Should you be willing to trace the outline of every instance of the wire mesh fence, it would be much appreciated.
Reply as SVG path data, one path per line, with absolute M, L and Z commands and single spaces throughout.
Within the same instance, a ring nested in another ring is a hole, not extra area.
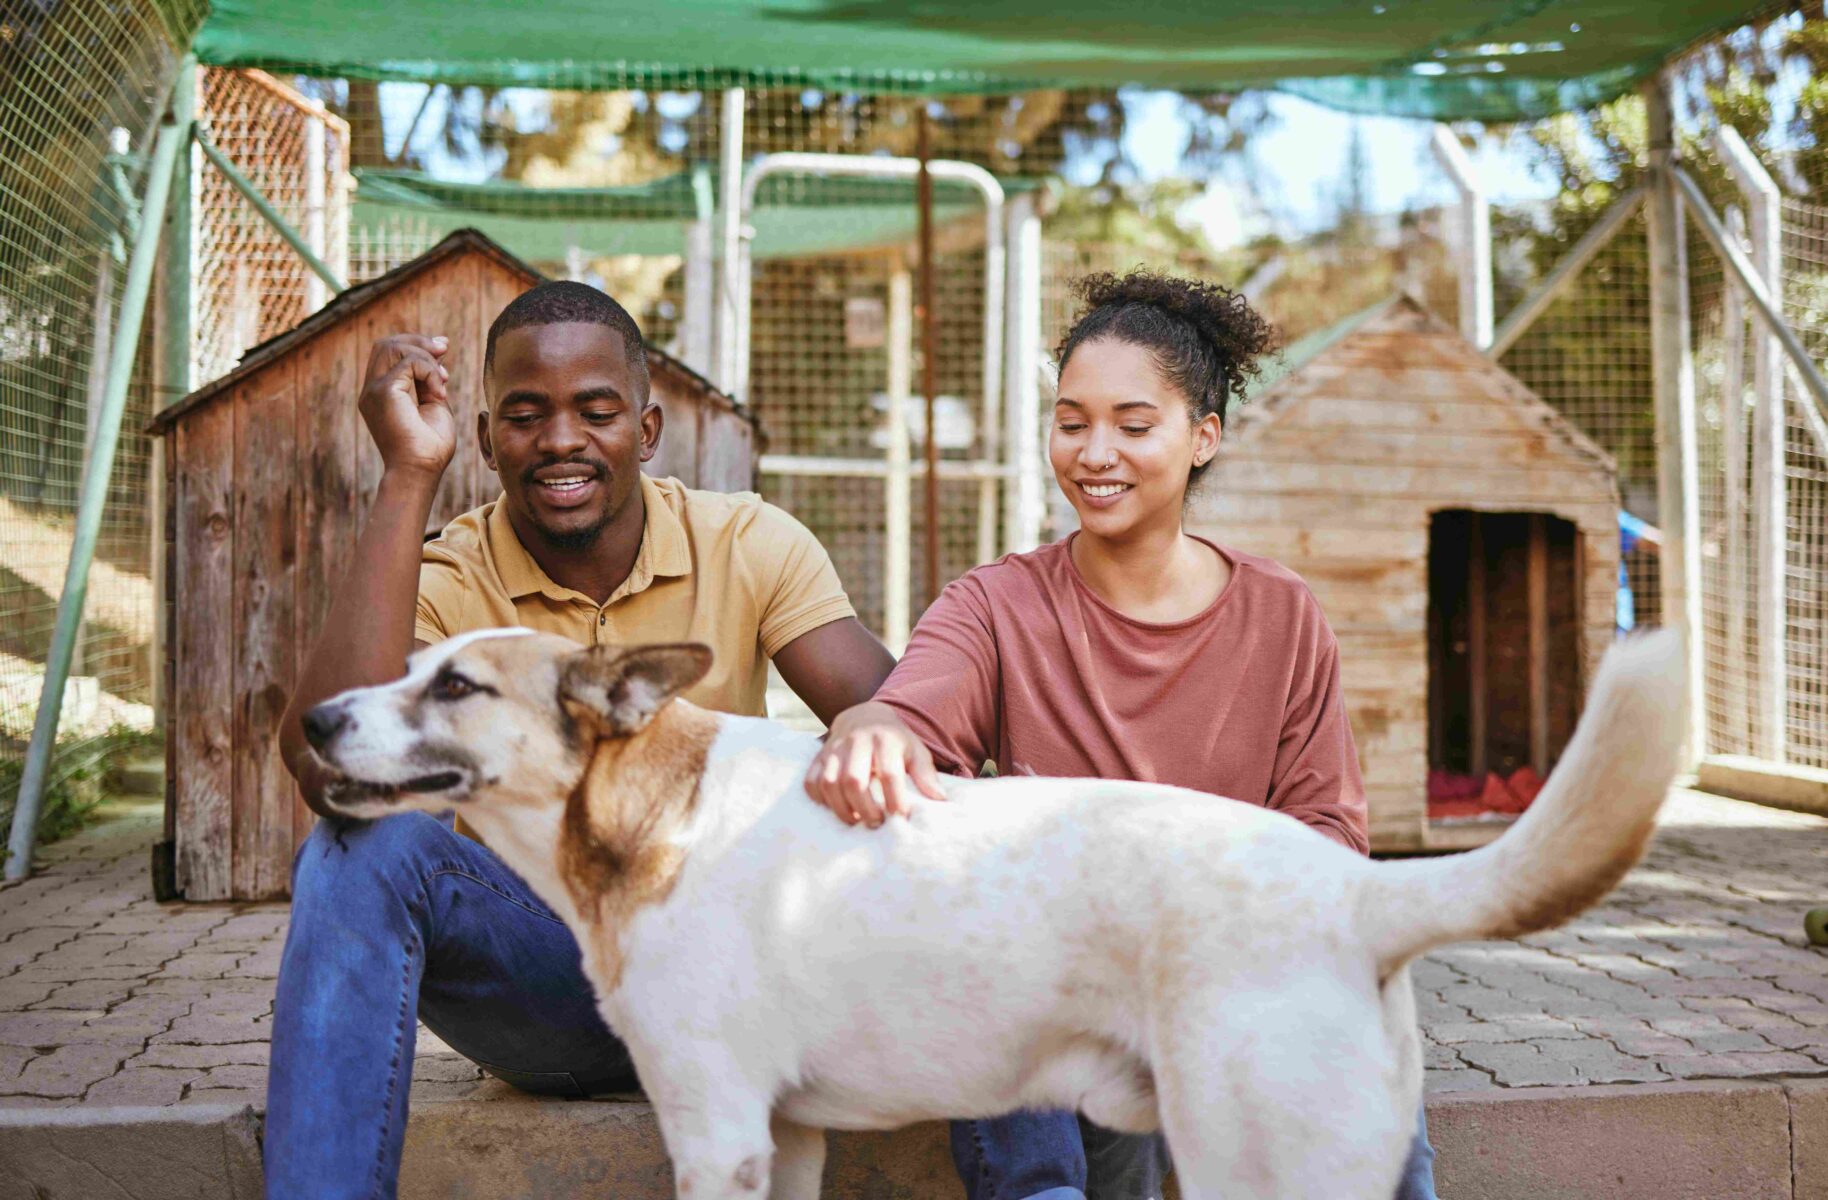
M 594 281 L 625 302 L 653 343 L 689 359 L 711 315 L 688 283 L 718 213 L 723 82 L 604 67 L 593 91 L 459 87 L 202 71 L 198 111 L 208 136 L 349 283 L 372 279 L 419 255 L 456 227 L 476 227 L 549 275 Z M 0 17 L 0 757 L 16 763 L 34 708 L 98 383 L 156 111 L 201 6 L 81 0 Z M 1099 206 L 1124 204 L 1127 97 L 1107 89 L 921 99 L 783 84 L 745 91 L 743 161 L 786 151 L 908 157 L 927 113 L 934 157 L 982 165 L 1011 192 L 1065 177 L 1075 198 L 1049 217 L 1042 265 L 1041 344 L 1050 350 L 1074 313 L 1068 284 L 1083 273 L 1146 265 L 1242 287 L 1293 342 L 1401 289 L 1457 325 L 1454 216 L 1425 199 L 1398 216 L 1350 220 L 1267 253 L 1103 236 Z M 891 281 L 911 273 L 916 227 L 912 184 L 794 174 L 764 184 L 749 222 L 753 261 L 747 395 L 769 439 L 759 487 L 822 538 L 866 623 L 883 630 L 889 608 L 886 521 L 887 388 L 899 368 L 912 380 L 915 456 L 924 436 L 921 339 L 889 345 Z M 1702 462 L 1710 744 L 1724 751 L 1759 747 L 1755 572 L 1748 568 L 1752 326 L 1707 250 L 1689 248 Z M 1617 459 L 1623 509 L 1654 528 L 1658 522 L 1645 228 L 1634 217 L 1503 357 L 1503 365 Z M 938 187 L 935 198 L 936 439 L 947 467 L 939 495 L 940 581 L 956 577 L 1002 543 L 1001 504 L 966 472 L 1001 436 L 985 380 L 983 207 L 968 190 Z M 67 728 L 78 742 L 114 722 L 151 723 L 153 611 L 144 419 L 159 403 L 148 334 L 116 469 Z M 320 281 L 211 164 L 195 163 L 193 385 L 228 372 L 250 347 L 293 326 L 326 298 Z M 1785 756 L 1819 765 L 1828 759 L 1828 461 L 1794 394 L 1785 410 Z M 1828 352 L 1828 211 L 1796 199 L 1784 208 L 1785 304 L 1815 353 Z M 1497 213 L 1500 314 L 1541 277 L 1603 205 L 1579 195 L 1587 216 L 1522 208 Z M 1242 125 L 1236 96 L 1177 96 L 1190 133 L 1182 169 L 1198 183 L 1216 177 L 1216 148 Z M 1659 559 L 1654 535 L 1626 554 L 1626 585 L 1637 624 L 1660 622 Z M 915 477 L 910 611 L 925 607 L 924 516 Z M 1625 161 L 1615 192 L 1632 182 L 1628 123 L 1600 123 L 1599 144 Z M 1822 174 L 1820 155 L 1790 171 L 1785 185 L 1812 196 Z M 1547 121 L 1516 134 L 1548 147 L 1576 144 Z
M 1828 417 L 1788 372 L 1783 382 L 1784 480 L 1788 500 L 1785 533 L 1784 610 L 1786 684 L 1784 759 L 1817 767 L 1828 767 Z M 1828 207 L 1788 199 L 1782 207 L 1782 242 L 1785 313 L 1817 363 L 1828 360 Z
M 0 821 L 10 814 L 19 766 L 39 705 L 44 660 L 72 542 L 73 516 L 99 403 L 122 279 L 139 220 L 137 208 L 157 120 L 180 57 L 204 11 L 200 3 L 120 4 L 74 0 L 62 4 L 10 6 L 0 15 Z M 120 733 L 150 729 L 152 605 L 147 441 L 136 432 L 149 412 L 149 338 L 138 349 L 138 373 L 110 483 L 85 622 L 62 705 L 62 722 L 47 784 L 53 821 L 64 784 L 85 772 Z
M 259 71 L 202 69 L 198 91 L 200 124 L 207 136 L 339 276 L 347 281 L 350 251 L 346 195 L 350 133 L 347 123 L 284 83 Z M 327 285 L 215 166 L 196 155 L 194 180 L 194 380 L 215 379 L 233 369 L 248 349 L 296 325 L 330 298 Z

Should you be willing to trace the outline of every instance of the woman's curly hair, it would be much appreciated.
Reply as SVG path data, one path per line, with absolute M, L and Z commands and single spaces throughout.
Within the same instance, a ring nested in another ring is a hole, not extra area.
M 1245 296 L 1219 285 L 1138 269 L 1121 275 L 1105 272 L 1082 277 L 1072 289 L 1085 306 L 1059 345 L 1055 356 L 1062 373 L 1075 350 L 1087 341 L 1114 340 L 1149 350 L 1162 379 L 1180 391 L 1187 401 L 1192 421 L 1214 412 L 1223 424 L 1230 399 L 1243 400 L 1250 383 L 1261 371 L 1260 360 L 1278 347 L 1274 326 L 1251 307 Z M 1206 469 L 1202 467 L 1192 472 L 1195 479 Z

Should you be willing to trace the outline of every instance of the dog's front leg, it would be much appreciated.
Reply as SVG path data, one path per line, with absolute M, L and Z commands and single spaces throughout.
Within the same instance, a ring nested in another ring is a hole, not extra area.
M 757 1083 L 724 1046 L 688 1037 L 662 1055 L 644 1053 L 636 1038 L 627 1039 L 637 1072 L 652 1103 L 673 1168 L 677 1200 L 761 1200 L 769 1195 L 774 1152 L 770 1123 L 773 1086 Z
M 796 1124 L 776 1113 L 770 1122 L 774 1148 L 773 1176 L 768 1200 L 818 1200 L 826 1149 L 825 1131 Z

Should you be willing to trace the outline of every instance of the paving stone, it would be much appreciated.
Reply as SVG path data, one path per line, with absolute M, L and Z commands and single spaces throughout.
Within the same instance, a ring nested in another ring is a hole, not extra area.
M 33 1048 L 0 1045 L 0 1083 L 15 1079 L 25 1064 L 33 1058 L 38 1056 L 39 1052 Z
M 152 1043 L 143 1052 L 128 1061 L 129 1066 L 205 1069 L 233 1063 L 264 1065 L 269 1062 L 269 1042 L 190 1044 Z
M 269 984 L 257 991 L 212 992 L 189 999 L 193 1014 L 252 1020 L 270 1014 L 273 1000 L 273 984 Z
M 1491 1073 L 1500 1085 L 1508 1087 L 1526 1087 L 1579 1083 L 1581 1078 L 1573 1065 L 1545 1055 L 1539 1048 L 1528 1043 L 1511 1044 L 1469 1044 L 1459 1048 L 1460 1056 L 1470 1064 Z
M 0 1092 L 11 1094 L 26 1094 L 50 1097 L 80 1097 L 94 1084 L 116 1073 L 122 1061 L 138 1048 L 90 1044 L 72 1044 L 60 1046 L 27 1062 L 15 1078 L 0 1085 Z
M 253 1040 L 264 1040 L 270 1038 L 270 1023 L 267 1018 L 243 1018 L 205 1014 L 177 1018 L 169 1028 L 151 1037 L 152 1043 L 189 1043 L 198 1044 L 243 1043 Z
M 1809 1056 L 1791 1051 L 1770 1051 L 1766 1052 L 1730 1052 L 1688 1056 L 1659 1057 L 1653 1060 L 1659 1068 L 1676 1078 L 1735 1078 L 1822 1074 L 1823 1064 Z
M 1664 1054 L 1685 1055 L 1694 1053 L 1694 1047 L 1685 1040 L 1652 1028 L 1646 1021 L 1633 1017 L 1606 1016 L 1572 1018 L 1572 1023 L 1583 1032 L 1604 1039 L 1626 1055 L 1646 1057 Z
M 195 1088 L 255 1090 L 265 1092 L 268 1071 L 265 1064 L 226 1064 L 209 1068 L 195 1085 Z
M 37 984 L 32 987 L 49 989 L 42 999 L 29 1007 L 35 1010 L 76 1009 L 106 1009 L 125 1000 L 138 985 L 136 980 L 102 979 L 60 984 Z
M 203 1088 L 192 1086 L 179 1103 L 185 1105 L 246 1106 L 252 1108 L 265 1107 L 265 1089 Z
M 1608 1042 L 1598 1039 L 1588 1039 L 1581 1042 L 1542 1042 L 1534 1043 L 1545 1056 L 1573 1067 L 1582 1082 L 1603 1084 L 1614 1083 L 1662 1081 L 1672 1077 L 1651 1061 L 1623 1053 Z
M 75 1107 L 81 1104 L 80 1098 L 75 1096 L 61 1097 L 49 1097 L 30 1095 L 12 1095 L 0 1093 L 0 1110 L 28 1109 L 32 1110 Z
M 1487 1042 L 1491 1043 L 1518 1042 L 1541 1038 L 1565 1038 L 1579 1040 L 1588 1036 L 1568 1021 L 1544 1015 L 1521 1015 L 1497 1020 L 1444 1022 L 1432 1027 L 1430 1033 L 1435 1040 L 1448 1044 Z
M 194 1070 L 127 1067 L 118 1073 L 99 1081 L 89 1088 L 83 1099 L 86 1105 L 120 1105 L 163 1106 L 177 1103 L 184 1093 L 185 1087 L 199 1077 L 201 1072 Z
M 188 951 L 177 956 L 150 978 L 157 979 L 214 979 L 228 975 L 235 967 L 241 956 L 233 953 L 212 953 L 197 951 Z
M 1451 1070 L 1430 1070 L 1425 1073 L 1425 1092 L 1430 1095 L 1447 1092 L 1498 1090 L 1499 1086 L 1488 1073 L 1468 1068 Z
M 22 1010 L 42 1001 L 56 989 L 58 985 L 46 982 L 21 982 L 6 978 L 0 978 L 0 1012 Z

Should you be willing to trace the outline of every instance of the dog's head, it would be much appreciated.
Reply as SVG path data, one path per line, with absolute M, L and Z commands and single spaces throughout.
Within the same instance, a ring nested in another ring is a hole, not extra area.
M 325 805 L 341 815 L 366 820 L 413 809 L 434 812 L 503 803 L 561 803 L 581 777 L 599 741 L 629 738 L 645 727 L 669 700 L 707 674 L 711 650 L 698 644 L 581 648 L 564 638 L 518 629 L 497 629 L 461 635 L 413 654 L 405 676 L 391 683 L 347 691 L 305 712 L 303 722 L 308 744 L 335 777 L 325 792 Z

